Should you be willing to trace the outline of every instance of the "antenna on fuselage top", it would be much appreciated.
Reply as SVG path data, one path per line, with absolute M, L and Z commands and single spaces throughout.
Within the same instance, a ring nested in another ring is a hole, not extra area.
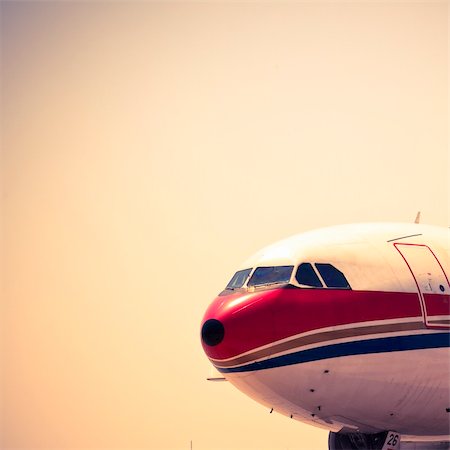
M 421 213 L 422 212 L 418 211 L 414 222 L 415 224 L 419 224 L 420 223 Z

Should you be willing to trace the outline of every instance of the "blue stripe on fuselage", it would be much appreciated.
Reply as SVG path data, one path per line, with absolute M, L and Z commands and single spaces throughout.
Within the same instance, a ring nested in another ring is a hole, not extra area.
M 345 356 L 403 351 L 425 349 L 450 347 L 450 332 L 388 337 L 328 345 L 321 347 L 300 351 L 241 366 L 229 368 L 216 368 L 222 373 L 232 373 L 254 371 L 279 367 Z

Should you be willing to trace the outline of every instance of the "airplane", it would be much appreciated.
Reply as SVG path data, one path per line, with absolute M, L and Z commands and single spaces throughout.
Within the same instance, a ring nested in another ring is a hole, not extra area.
M 441 450 L 450 448 L 450 305 L 450 229 L 416 223 L 369 223 L 334 226 L 302 233 L 264 248 L 241 265 L 223 290 L 208 307 L 201 323 L 201 342 L 206 355 L 219 373 L 213 380 L 224 379 L 268 409 L 308 424 L 329 430 L 328 450 Z

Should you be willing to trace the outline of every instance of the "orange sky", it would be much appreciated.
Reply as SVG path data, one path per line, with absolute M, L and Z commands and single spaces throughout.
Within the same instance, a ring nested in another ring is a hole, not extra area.
M 327 433 L 267 411 L 225 383 L 206 383 L 209 365 L 199 342 L 199 325 L 206 306 L 223 287 L 241 261 L 261 247 L 283 237 L 321 226 L 360 221 L 413 221 L 419 209 L 424 223 L 449 224 L 448 87 L 448 2 L 159 3 L 143 2 L 1 2 L 1 278 L 1 392 L 0 447 L 6 449 L 95 449 L 106 448 L 187 449 L 192 438 L 195 450 L 280 449 L 314 450 L 327 448 Z

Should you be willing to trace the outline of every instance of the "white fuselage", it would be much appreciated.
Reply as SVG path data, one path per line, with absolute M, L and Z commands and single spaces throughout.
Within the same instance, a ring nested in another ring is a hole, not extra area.
M 393 429 L 407 440 L 449 440 L 450 400 L 449 384 L 450 374 L 449 344 L 450 318 L 449 295 L 449 229 L 412 224 L 360 224 L 329 228 L 299 235 L 263 249 L 243 264 L 241 272 L 246 280 L 231 285 L 212 303 L 203 320 L 203 347 L 214 366 L 236 387 L 260 403 L 292 418 L 334 431 L 373 433 Z M 272 282 L 264 283 L 264 276 L 271 271 Z

